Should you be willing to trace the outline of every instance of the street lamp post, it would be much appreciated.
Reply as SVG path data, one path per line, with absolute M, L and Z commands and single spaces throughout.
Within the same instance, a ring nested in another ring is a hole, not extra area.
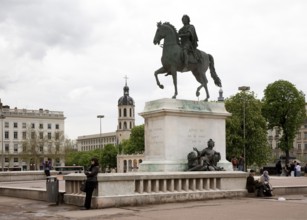
M 5 117 L 2 113 L 2 111 L 0 116 L 1 122 L 1 131 L 2 145 L 2 171 L 4 171 L 4 137 L 3 132 L 4 134 L 3 124 L 3 120 L 4 122 Z
M 243 150 L 244 158 L 244 171 L 248 170 L 246 168 L 246 98 L 244 93 L 243 106 L 243 131 L 244 147 L 244 152 Z M 245 94 L 245 92 L 250 90 L 250 87 L 248 86 L 242 86 L 238 88 L 239 90 L 244 92 Z
M 100 158 L 99 158 L 101 161 L 101 152 L 102 148 L 101 143 L 101 119 L 105 117 L 103 116 L 105 115 L 97 115 L 97 119 L 98 117 L 100 120 L 100 129 L 99 144 L 100 154 Z

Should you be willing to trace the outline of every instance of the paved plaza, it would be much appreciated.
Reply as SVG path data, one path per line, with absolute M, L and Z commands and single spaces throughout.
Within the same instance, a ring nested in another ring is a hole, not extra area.
M 79 207 L 62 204 L 58 206 L 44 202 L 0 196 L 0 219 L 3 220 L 30 220 L 46 219 L 50 220 L 91 219 L 138 220 L 185 220 L 189 219 L 232 220 L 257 220 L 261 219 L 278 220 L 307 220 L 307 197 L 304 195 L 289 195 L 282 197 L 286 199 L 282 202 L 279 197 L 265 198 L 249 198 L 229 199 L 209 200 L 193 202 L 179 203 L 173 203 L 157 205 L 150 205 L 134 207 L 113 208 L 88 210 L 79 210 Z
M 80 210 L 80 207 L 70 205 L 62 204 L 58 206 L 46 202 L 9 197 L 0 196 L 0 220 L 27 220 L 46 219 L 51 220 L 94 219 L 135 220 L 156 220 L 160 219 L 175 220 L 198 219 L 223 220 L 225 219 L 230 220 L 257 220 L 261 219 L 278 220 L 307 220 L 307 195 L 287 195 L 285 196 L 274 196 L 270 198 L 261 198 L 249 197 L 229 199 L 208 200 L 188 202 L 153 205 L 149 205 L 134 207 L 108 208 L 106 209 Z M 302 177 L 298 178 L 292 177 L 272 177 L 272 182 L 273 186 L 290 185 L 307 185 L 307 177 Z M 34 181 L 7 183 L 0 183 L 1 185 L 8 184 L 15 187 L 44 188 L 46 184 L 42 181 Z M 64 189 L 64 181 L 60 180 L 60 188 Z

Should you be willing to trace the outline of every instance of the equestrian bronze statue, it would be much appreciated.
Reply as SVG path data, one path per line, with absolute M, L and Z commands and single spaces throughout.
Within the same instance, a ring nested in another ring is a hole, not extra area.
M 208 101 L 209 97 L 209 93 L 207 85 L 208 81 L 205 73 L 209 69 L 212 77 L 216 86 L 222 87 L 222 83 L 215 70 L 213 56 L 197 49 L 197 42 L 198 40 L 194 26 L 189 24 L 190 20 L 188 16 L 184 15 L 182 19 L 184 26 L 177 32 L 174 26 L 167 22 L 163 23 L 159 22 L 157 28 L 153 43 L 160 45 L 160 41 L 164 39 L 163 49 L 161 61 L 162 63 L 162 67 L 155 71 L 154 75 L 158 86 L 162 89 L 165 87 L 160 83 L 158 76 L 159 74 L 172 75 L 175 92 L 172 98 L 175 99 L 178 93 L 177 88 L 177 71 L 184 72 L 191 71 L 196 79 L 200 84 L 196 91 L 196 97 L 200 95 L 200 90 L 203 86 L 206 92 L 206 97 L 205 101 Z

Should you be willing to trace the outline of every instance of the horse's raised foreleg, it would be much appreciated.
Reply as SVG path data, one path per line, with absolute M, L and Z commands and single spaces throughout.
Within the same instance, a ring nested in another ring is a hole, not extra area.
M 159 87 L 159 88 L 164 89 L 164 86 L 161 84 L 160 83 L 158 76 L 160 74 L 166 73 L 167 71 L 163 68 L 165 67 L 163 67 L 159 68 L 159 69 L 155 71 L 154 75 L 155 75 L 156 82 Z

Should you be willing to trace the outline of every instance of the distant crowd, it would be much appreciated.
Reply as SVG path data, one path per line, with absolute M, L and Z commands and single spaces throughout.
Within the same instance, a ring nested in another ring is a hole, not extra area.
M 302 168 L 299 162 L 295 160 L 288 163 L 283 167 L 282 166 L 280 159 L 276 164 L 276 166 L 275 167 L 278 175 L 282 175 L 283 173 L 287 176 L 289 176 L 300 177 L 301 175 Z M 307 175 L 307 162 L 303 169 L 304 171 L 306 177 Z
M 282 176 L 280 175 L 287 176 L 300 177 L 302 174 L 302 170 L 304 173 L 306 177 L 307 175 L 307 162 L 306 165 L 303 167 L 302 167 L 299 161 L 295 160 L 289 162 L 283 166 L 281 160 L 278 160 L 276 164 L 275 165 L 275 170 L 277 175 Z M 238 159 L 235 155 L 231 159 L 232 166 L 234 171 L 244 171 L 244 168 L 245 160 L 243 156 L 242 154 Z

